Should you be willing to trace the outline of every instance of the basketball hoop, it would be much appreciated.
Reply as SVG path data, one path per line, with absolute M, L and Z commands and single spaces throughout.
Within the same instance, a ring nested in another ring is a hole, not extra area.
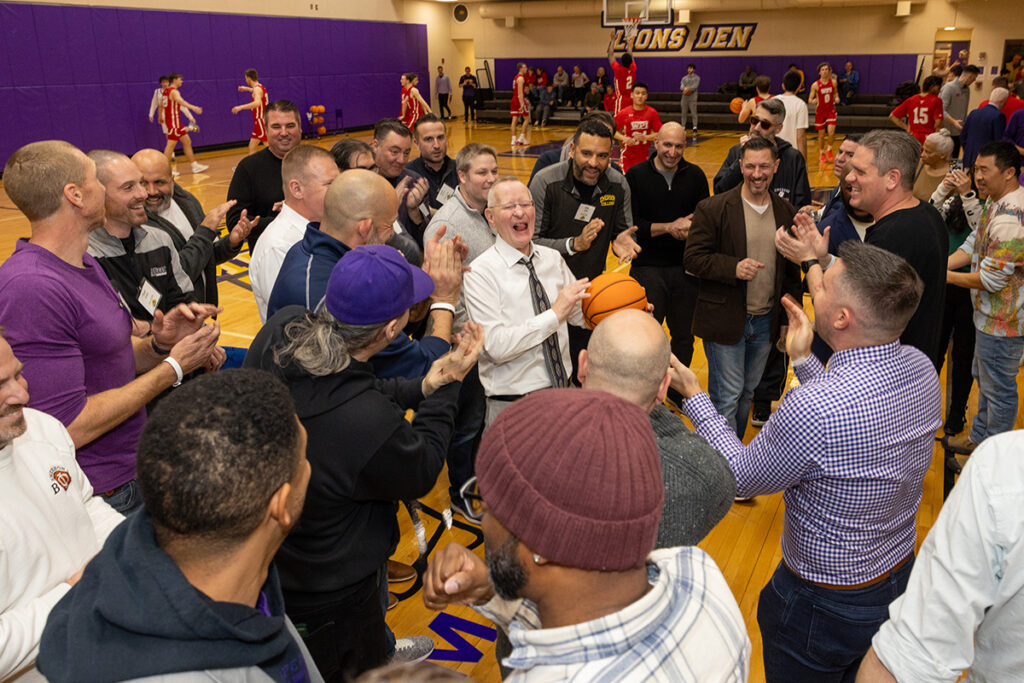
M 628 47 L 631 48 L 643 19 L 641 16 L 635 16 L 631 17 L 624 17 L 623 21 L 624 39 Z

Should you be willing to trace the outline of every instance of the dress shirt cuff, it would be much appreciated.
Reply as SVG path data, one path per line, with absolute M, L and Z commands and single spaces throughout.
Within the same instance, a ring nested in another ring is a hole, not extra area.
M 553 310 L 549 308 L 549 309 L 537 315 L 538 322 L 541 330 L 545 331 L 544 340 L 551 334 L 557 332 L 560 325 L 562 324 Z
M 823 371 L 824 367 L 818 358 L 812 353 L 798 365 L 795 361 L 792 363 L 795 375 L 800 382 L 804 383 L 812 379 Z
M 809 354 L 808 356 L 801 358 L 791 358 L 791 366 L 795 369 L 805 364 L 813 354 Z
M 570 237 L 566 239 L 565 246 L 566 253 L 569 255 L 575 255 L 576 251 L 573 248 L 574 237 Z

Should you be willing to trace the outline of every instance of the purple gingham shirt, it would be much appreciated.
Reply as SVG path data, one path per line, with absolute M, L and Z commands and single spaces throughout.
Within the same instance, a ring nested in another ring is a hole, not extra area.
M 915 537 L 915 516 L 922 494 L 922 483 L 932 458 L 934 433 L 941 423 L 940 383 L 933 365 L 921 351 L 896 341 L 886 345 L 842 350 L 832 356 L 826 369 L 812 354 L 795 372 L 802 385 L 789 391 L 774 414 L 748 446 L 743 445 L 703 392 L 686 401 L 685 408 L 698 433 L 724 454 L 736 475 L 740 497 L 784 491 L 785 514 L 781 545 L 786 564 L 806 580 L 849 586 L 876 578 L 913 552 Z

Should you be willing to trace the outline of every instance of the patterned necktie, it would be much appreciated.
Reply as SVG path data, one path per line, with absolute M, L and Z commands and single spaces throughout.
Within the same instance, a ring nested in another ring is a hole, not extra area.
M 543 349 L 546 369 L 554 388 L 564 388 L 569 386 L 568 378 L 563 364 L 558 342 L 557 330 L 543 341 Z M 525 265 L 529 273 L 529 282 L 535 314 L 539 314 L 550 309 L 550 304 L 545 291 L 537 276 L 533 264 L 531 259 L 521 258 L 518 263 Z

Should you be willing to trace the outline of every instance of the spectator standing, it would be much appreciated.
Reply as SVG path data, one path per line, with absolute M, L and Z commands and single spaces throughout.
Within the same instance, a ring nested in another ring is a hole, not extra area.
M 449 102 L 452 92 L 452 87 L 450 79 L 444 72 L 444 66 L 438 66 L 435 81 L 435 92 L 438 97 L 439 105 L 438 110 L 439 118 L 444 119 L 450 119 L 454 118 L 450 109 Z
M 687 65 L 687 73 L 682 78 L 680 83 L 681 99 L 680 103 L 681 109 L 681 124 L 685 130 L 687 123 L 687 112 L 692 120 L 692 124 L 693 138 L 697 136 L 698 123 L 697 106 L 700 81 L 700 77 L 696 72 L 696 68 L 695 64 L 691 63 Z

